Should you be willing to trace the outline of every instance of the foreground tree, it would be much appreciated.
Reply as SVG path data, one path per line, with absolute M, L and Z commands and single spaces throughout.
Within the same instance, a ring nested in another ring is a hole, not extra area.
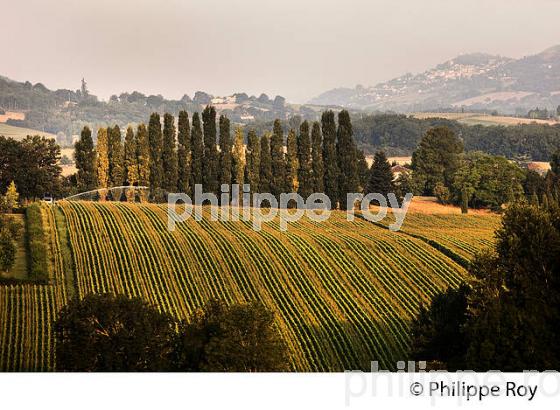
M 74 157 L 77 170 L 77 186 L 79 191 L 83 192 L 92 190 L 96 188 L 96 154 L 90 128 L 86 126 L 81 130 L 80 140 L 75 143 Z
M 9 212 L 12 212 L 14 208 L 18 205 L 19 197 L 19 193 L 18 193 L 16 185 L 14 181 L 11 181 L 5 193 L 4 198 L 6 207 Z
M 415 360 L 429 360 L 441 362 L 443 367 L 450 369 L 466 369 L 478 371 L 497 369 L 504 371 L 543 370 L 560 368 L 560 348 L 557 341 L 560 336 L 560 331 L 557 325 L 560 321 L 560 210 L 556 202 L 540 207 L 525 204 L 511 205 L 503 216 L 502 227 L 497 231 L 495 252 L 483 254 L 477 257 L 470 267 L 470 277 L 474 278 L 460 294 L 449 293 L 436 297 L 428 311 L 422 313 L 413 326 L 413 350 Z M 462 303 L 463 293 L 466 294 L 466 303 Z
M 324 193 L 330 198 L 332 209 L 336 208 L 338 197 L 338 164 L 336 146 L 336 126 L 334 112 L 329 110 L 330 111 L 323 112 L 321 120 L 323 139 L 323 151 L 322 149 L 324 168 Z
M 304 120 L 300 126 L 299 134 L 297 140 L 298 170 L 298 192 L 305 200 L 313 191 L 313 177 L 311 143 L 309 129 L 309 123 Z
M 416 151 L 414 151 L 412 158 L 412 167 L 417 186 L 421 187 L 422 194 L 433 196 L 435 187 L 439 183 L 448 188 L 452 185 L 454 175 L 459 165 L 460 155 L 463 151 L 463 145 L 461 141 L 448 127 L 436 127 L 429 130 L 422 139 Z
M 358 149 L 356 153 L 357 168 L 359 183 L 359 192 L 366 192 L 368 183 L 370 178 L 370 168 L 365 157 L 364 151 Z
M 15 258 L 17 249 L 12 236 L 8 228 L 4 228 L 0 230 L 0 272 L 7 272 L 11 270 L 15 263 Z
M 241 127 L 236 127 L 235 132 L 234 143 L 231 156 L 231 182 L 240 185 L 240 202 L 242 197 L 243 184 L 245 183 L 244 176 L 244 172 L 246 164 L 245 151 L 243 141 L 243 132 Z M 224 163 L 227 164 L 227 161 Z
M 124 157 L 121 132 L 119 126 L 115 125 L 114 127 L 108 128 L 109 150 L 109 180 L 112 187 L 122 186 L 125 180 Z
M 555 175 L 560 177 L 560 149 L 558 149 L 552 156 L 552 157 L 550 162 L 551 170 Z
M 388 161 L 383 151 L 377 151 L 374 156 L 374 160 L 369 173 L 369 180 L 367 186 L 367 193 L 379 193 L 385 196 L 389 193 L 394 192 L 393 179 L 393 174 L 391 170 L 391 166 Z
M 298 154 L 297 137 L 295 131 L 291 128 L 288 133 L 287 139 L 286 162 L 286 185 L 288 192 L 298 192 Z
M 219 157 L 216 144 L 216 139 L 217 135 L 216 130 L 216 111 L 213 106 L 207 105 L 202 114 L 203 123 L 204 145 L 203 180 L 204 188 L 205 192 L 209 192 L 218 194 L 220 189 L 219 184 Z
M 148 128 L 148 138 L 150 150 L 150 158 L 149 162 L 150 166 L 150 188 L 153 199 L 161 199 L 161 193 L 163 181 L 162 151 L 163 141 L 160 117 L 158 113 L 152 113 L 150 117 Z
M 259 139 L 254 129 L 250 129 L 248 133 L 248 140 L 246 150 L 246 158 L 245 183 L 249 184 L 251 189 L 251 193 L 259 192 L 260 178 L 261 148 Z
M 175 361 L 179 371 L 230 372 L 262 372 L 287 371 L 286 348 L 274 324 L 274 314 L 259 303 L 255 302 L 244 305 L 225 306 L 221 301 L 212 300 L 192 316 L 189 324 L 184 324 L 177 341 L 176 356 Z
M 177 183 L 179 192 L 191 195 L 190 185 L 191 173 L 191 144 L 190 127 L 188 115 L 187 111 L 180 111 L 178 119 L 178 147 L 177 151 L 178 159 L 178 181 Z
M 135 136 L 137 152 L 138 176 L 138 186 L 147 187 L 150 185 L 150 147 L 149 143 L 148 132 L 144 124 L 140 124 L 137 129 L 136 135 Z M 139 194 L 142 202 L 148 201 L 147 191 L 141 190 Z
M 261 156 L 260 161 L 259 192 L 264 193 L 271 193 L 272 167 L 270 140 L 270 135 L 266 132 L 261 139 L 260 148 L 260 152 Z
M 107 196 L 107 190 L 109 183 L 109 143 L 107 129 L 103 128 L 99 128 L 97 134 L 97 167 L 96 165 L 98 188 L 100 189 L 99 194 L 100 200 L 105 200 Z
M 475 208 L 486 207 L 498 210 L 506 203 L 519 199 L 524 196 L 523 181 L 526 177 L 525 172 L 516 164 L 509 161 L 505 158 L 477 152 L 462 154 L 453 177 L 453 181 L 449 189 L 452 201 L 457 204 L 464 204 Z
M 176 145 L 177 143 L 175 133 L 176 133 L 174 121 L 174 117 L 170 114 L 166 113 L 164 115 L 163 138 L 162 158 L 163 180 L 163 189 L 168 193 L 177 191 L 178 169 L 178 162 Z
M 467 285 L 461 285 L 458 289 L 450 288 L 444 293 L 439 294 L 434 297 L 429 308 L 422 306 L 420 311 L 412 326 L 412 338 L 413 342 L 411 350 L 412 359 L 416 361 L 426 361 L 430 363 L 430 367 L 435 369 L 444 368 L 450 371 L 455 371 L 463 369 L 465 365 L 465 354 L 468 346 L 466 341 L 464 325 L 467 319 L 467 299 L 470 289 Z
M 286 164 L 285 166 L 284 147 L 284 137 L 282 127 L 279 120 L 275 120 L 273 126 L 273 131 L 270 143 L 271 169 L 270 192 L 278 199 L 280 194 L 286 191 L 285 182 L 286 181 L 285 174 Z
M 125 183 L 131 187 L 138 185 L 138 167 L 137 144 L 133 129 L 130 125 L 126 131 L 124 147 Z M 133 202 L 135 197 L 134 190 L 128 189 L 126 192 L 127 201 Z
M 204 146 L 202 130 L 202 126 L 198 112 L 194 112 L 192 120 L 191 145 L 191 191 L 194 192 L 194 188 L 196 184 L 203 184 L 203 170 L 204 150 Z
M 75 299 L 62 309 L 54 326 L 56 342 L 57 371 L 91 372 L 168 371 L 172 366 L 170 361 L 175 333 L 175 323 L 171 317 L 160 312 L 139 299 L 129 299 L 123 296 L 103 295 L 88 295 L 82 300 Z
M 219 119 L 219 144 L 220 148 L 219 185 L 225 184 L 230 186 L 232 182 L 232 174 L 233 170 L 232 159 L 232 142 L 230 130 L 230 120 L 222 114 Z M 236 138 L 237 136 L 237 130 L 236 132 Z
M 313 122 L 311 137 L 312 141 L 312 166 L 313 170 L 312 174 L 313 182 L 313 192 L 320 193 L 324 193 L 324 175 L 323 152 L 322 153 L 323 142 L 321 132 L 321 127 L 318 121 Z
M 57 195 L 60 184 L 61 169 L 59 165 L 60 155 L 60 148 L 53 139 L 39 136 L 28 136 L 22 140 L 16 140 L 0 136 L 0 192 L 4 192 L 13 180 L 17 186 L 21 198 L 28 199 L 42 198 L 46 194 Z
M 337 142 L 336 147 L 339 173 L 338 180 L 338 195 L 339 205 L 341 209 L 346 209 L 348 205 L 353 206 L 346 203 L 348 193 L 358 193 L 359 179 L 357 168 L 356 154 L 357 150 L 353 138 L 353 132 L 350 117 L 348 111 L 342 110 L 338 116 Z

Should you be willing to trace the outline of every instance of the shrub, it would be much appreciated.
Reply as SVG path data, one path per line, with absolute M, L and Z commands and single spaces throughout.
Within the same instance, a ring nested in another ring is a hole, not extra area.
M 47 280 L 48 278 L 46 238 L 44 233 L 41 212 L 41 208 L 39 204 L 35 203 L 26 208 L 27 242 L 29 266 L 29 273 L 30 279 L 39 280 Z
M 13 266 L 15 262 L 16 247 L 10 233 L 7 229 L 3 229 L 0 233 L 0 271 L 5 272 L 9 271 Z

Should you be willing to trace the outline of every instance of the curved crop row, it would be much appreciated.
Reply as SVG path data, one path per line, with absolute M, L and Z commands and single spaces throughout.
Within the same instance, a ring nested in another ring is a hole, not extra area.
M 174 232 L 167 231 L 167 212 L 165 206 L 118 203 L 82 203 L 61 203 L 66 220 L 75 269 L 77 295 L 82 296 L 92 292 L 112 292 L 141 297 L 158 307 L 180 318 L 186 318 L 209 298 L 219 298 L 229 303 L 259 300 L 275 312 L 278 330 L 287 343 L 292 369 L 302 371 L 328 371 L 348 369 L 368 369 L 371 360 L 378 360 L 383 367 L 394 368 L 396 361 L 405 359 L 410 340 L 409 323 L 421 304 L 446 287 L 457 285 L 465 273 L 463 268 L 422 241 L 400 233 L 393 233 L 362 220 L 348 222 L 342 213 L 334 213 L 329 221 L 318 224 L 305 219 L 290 224 L 288 232 L 279 232 L 277 220 L 263 225 L 261 232 L 254 231 L 250 222 L 214 222 L 209 220 L 208 208 L 202 221 L 189 220 L 179 224 Z

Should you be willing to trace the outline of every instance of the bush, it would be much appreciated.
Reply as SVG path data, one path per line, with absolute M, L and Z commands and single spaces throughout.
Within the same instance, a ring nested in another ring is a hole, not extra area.
M 15 262 L 16 246 L 11 236 L 9 231 L 7 229 L 3 229 L 0 233 L 0 272 L 8 272 L 13 266 Z
M 110 294 L 96 295 L 87 295 L 83 300 L 73 300 L 61 311 L 55 324 L 57 371 L 103 371 L 107 372 L 140 371 L 167 371 L 171 368 L 170 360 L 175 334 L 175 322 L 171 316 L 162 313 L 139 298 L 131 299 L 121 295 L 115 296 Z
M 29 273 L 30 279 L 39 280 L 48 280 L 48 270 L 46 240 L 43 227 L 41 212 L 41 208 L 39 204 L 35 203 L 26 208 L 27 240 L 29 267 Z
M 288 370 L 286 356 L 286 347 L 274 325 L 274 314 L 258 302 L 228 306 L 217 300 L 211 300 L 204 307 L 194 314 L 189 324 L 185 324 L 178 337 L 175 362 L 178 370 L 183 371 L 224 372 L 271 372 Z
M 14 241 L 20 240 L 22 233 L 22 229 L 23 229 L 22 225 L 10 216 L 0 216 L 0 230 L 6 229 L 9 233 Z
M 434 194 L 437 198 L 438 202 L 439 202 L 444 205 L 449 203 L 450 199 L 450 193 L 449 189 L 445 186 L 444 187 L 443 183 L 437 182 L 434 189 Z

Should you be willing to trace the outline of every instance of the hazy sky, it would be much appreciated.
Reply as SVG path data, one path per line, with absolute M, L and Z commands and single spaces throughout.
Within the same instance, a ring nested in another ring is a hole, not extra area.
M 179 98 L 186 93 L 192 97 L 197 89 L 217 95 L 228 95 L 234 92 L 281 94 L 292 102 L 303 102 L 328 89 L 341 86 L 370 85 L 410 72 L 419 72 L 462 53 L 480 51 L 514 57 L 537 53 L 550 46 L 560 43 L 560 0 L 335 0 L 63 0 L 0 0 L 0 74 L 21 81 L 41 82 L 50 88 L 79 88 L 81 77 L 85 77 L 91 92 L 105 99 L 112 94 L 136 90 L 149 94 L 161 94 L 168 98 Z

